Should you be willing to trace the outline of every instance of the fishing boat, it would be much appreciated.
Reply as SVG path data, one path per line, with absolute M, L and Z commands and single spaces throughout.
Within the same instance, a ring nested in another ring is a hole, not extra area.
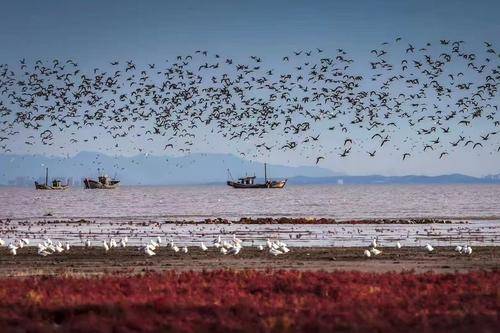
M 35 181 L 35 188 L 38 190 L 65 190 L 69 188 L 69 185 L 63 185 L 61 181 L 56 179 L 53 180 L 51 185 L 48 184 L 48 168 L 46 168 L 46 171 L 45 184 L 41 184 Z
M 264 183 L 255 183 L 256 176 L 247 176 L 239 178 L 237 181 L 227 181 L 227 185 L 232 187 L 241 189 L 260 188 L 284 188 L 288 179 L 280 180 L 271 180 L 267 179 L 267 165 L 265 162 L 264 167 Z
M 86 178 L 85 178 L 83 182 L 84 182 L 85 189 L 113 189 L 117 188 L 120 181 L 115 179 L 112 179 L 106 175 L 102 175 L 104 176 L 99 176 L 97 181 L 92 179 Z

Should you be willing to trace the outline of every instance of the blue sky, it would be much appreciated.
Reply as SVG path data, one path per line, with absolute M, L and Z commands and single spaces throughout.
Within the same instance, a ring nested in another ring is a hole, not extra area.
M 104 66 L 114 59 L 133 59 L 139 63 L 161 63 L 180 54 L 188 54 L 200 48 L 236 58 L 244 58 L 254 54 L 270 59 L 278 59 L 294 50 L 321 48 L 326 50 L 345 49 L 356 59 L 362 61 L 369 56 L 369 50 L 383 42 L 393 40 L 397 35 L 417 45 L 441 39 L 464 40 L 473 45 L 480 45 L 487 40 L 498 46 L 500 37 L 500 1 L 370 1 L 58 1 L 20 1 L 3 3 L 0 15 L 0 63 L 16 63 L 22 58 L 32 61 L 39 59 L 76 59 L 81 66 L 90 68 Z M 435 174 L 457 172 L 478 175 L 500 172 L 500 154 L 457 153 L 444 160 L 438 160 L 434 155 L 424 155 L 402 163 L 398 155 L 385 154 L 369 160 L 365 154 L 355 154 L 347 159 L 330 158 L 325 160 L 322 166 L 337 171 L 355 174 Z M 292 153 L 281 153 L 260 158 L 275 163 L 296 165 L 311 164 L 311 160 Z M 234 152 L 234 148 L 217 139 L 213 144 L 194 147 L 200 151 Z M 72 154 L 79 150 L 92 150 L 96 147 L 81 145 L 64 152 Z M 61 153 L 39 146 L 36 151 L 50 153 Z M 19 153 L 28 152 L 19 144 Z

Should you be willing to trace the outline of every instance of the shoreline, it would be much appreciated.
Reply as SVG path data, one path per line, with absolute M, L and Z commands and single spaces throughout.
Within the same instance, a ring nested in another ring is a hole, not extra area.
M 250 225 L 254 224 L 258 225 L 267 224 L 295 224 L 299 225 L 310 224 L 319 225 L 323 224 L 328 225 L 355 224 L 353 225 L 364 224 L 465 224 L 471 222 L 468 220 L 484 221 L 500 219 L 499 217 L 485 218 L 422 218 L 375 218 L 353 219 L 340 219 L 320 217 L 260 217 L 256 218 L 250 217 L 242 217 L 238 219 L 214 218 L 206 218 L 202 220 L 175 220 L 163 219 L 161 220 L 156 217 L 106 217 L 84 218 L 58 218 L 51 216 L 34 218 L 8 218 L 0 219 L 0 224 L 13 222 L 22 223 L 77 223 L 84 224 L 99 223 L 103 221 L 117 221 L 121 220 L 125 223 L 131 223 L 133 219 L 137 223 L 157 223 L 187 225 L 220 224 L 237 224 Z

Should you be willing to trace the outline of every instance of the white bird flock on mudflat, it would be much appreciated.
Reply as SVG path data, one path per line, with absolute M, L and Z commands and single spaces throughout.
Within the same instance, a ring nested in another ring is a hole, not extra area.
M 375 238 L 371 241 L 370 246 L 370 248 L 363 251 L 363 255 L 368 258 L 379 255 L 383 252 L 377 248 L 379 245 L 376 238 Z M 455 251 L 459 253 L 460 254 L 464 254 L 468 255 L 472 254 L 472 249 L 469 245 L 462 246 L 459 245 L 455 247 Z M 435 250 L 434 248 L 431 244 L 427 243 L 424 247 L 425 248 L 423 249 L 429 253 L 433 252 Z M 398 240 L 395 245 L 396 249 L 401 249 L 402 247 L 401 243 Z
M 238 255 L 243 248 L 243 241 L 234 235 L 229 239 L 224 239 L 219 235 L 211 242 L 214 248 L 223 255 Z M 36 245 L 38 249 L 37 254 L 44 257 L 50 255 L 69 251 L 71 247 L 69 242 L 52 241 L 49 237 Z M 286 244 L 279 240 L 274 240 L 266 239 L 265 244 L 260 244 L 256 246 L 257 250 L 262 251 L 266 250 L 274 256 L 282 255 L 291 251 Z M 139 251 L 148 256 L 154 256 L 160 248 L 163 241 L 161 237 L 157 236 L 145 244 L 139 247 Z M 128 247 L 128 238 L 126 236 L 117 240 L 113 238 L 102 240 L 101 245 L 106 253 L 117 247 Z M 7 249 L 11 255 L 17 255 L 19 249 L 29 246 L 30 240 L 26 238 L 15 239 L 15 240 L 7 245 Z M 379 245 L 375 237 L 370 243 L 368 249 L 363 250 L 363 255 L 368 258 L 381 255 L 382 251 L 378 249 Z M 187 246 L 178 247 L 171 238 L 166 247 L 175 252 L 180 252 L 186 254 L 190 251 Z M 453 249 L 461 255 L 472 255 L 472 247 L 468 245 L 458 245 Z M 200 242 L 199 247 L 203 252 L 209 251 L 209 247 L 204 242 Z M 427 243 L 424 247 L 424 250 L 429 253 L 435 250 L 431 244 Z M 82 243 L 86 249 L 92 246 L 91 240 L 87 239 Z M 6 246 L 6 241 L 0 238 L 0 247 Z M 402 245 L 398 240 L 395 245 L 396 249 L 401 249 Z
M 466 245 L 463 246 L 459 245 L 457 247 L 456 245 L 455 251 L 459 253 L 459 254 L 470 255 L 472 254 L 472 248 L 470 246 Z
M 214 248 L 223 255 L 238 255 L 243 248 L 243 241 L 234 235 L 229 239 L 224 239 L 219 235 L 211 242 Z M 266 247 L 261 244 L 257 246 L 258 251 L 262 251 L 266 248 L 268 249 L 269 253 L 275 256 L 281 255 L 289 252 L 290 250 L 284 242 L 277 240 L 272 241 L 269 239 L 266 240 Z M 160 236 L 139 247 L 139 250 L 148 256 L 152 256 L 156 255 L 162 243 L 162 239 Z M 178 247 L 174 242 L 171 238 L 166 247 L 177 253 L 180 252 L 186 254 L 190 251 L 187 246 Z M 202 241 L 198 247 L 204 252 L 208 251 L 209 247 Z

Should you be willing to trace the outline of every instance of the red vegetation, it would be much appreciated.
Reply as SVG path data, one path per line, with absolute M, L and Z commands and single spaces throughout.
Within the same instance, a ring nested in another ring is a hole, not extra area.
M 500 272 L 475 272 L 464 274 L 431 274 L 389 273 L 379 274 L 352 272 L 327 273 L 323 272 L 261 272 L 248 270 L 239 272 L 225 271 L 177 273 L 173 272 L 134 277 L 110 276 L 99 278 L 9 278 L 0 280 L 0 326 L 2 332 L 16 331 L 90 331 L 94 332 L 169 331 L 190 332 L 199 331 L 279 332 L 360 331 L 381 332 L 450 331 L 495 331 L 500 325 L 499 313 L 500 309 Z

